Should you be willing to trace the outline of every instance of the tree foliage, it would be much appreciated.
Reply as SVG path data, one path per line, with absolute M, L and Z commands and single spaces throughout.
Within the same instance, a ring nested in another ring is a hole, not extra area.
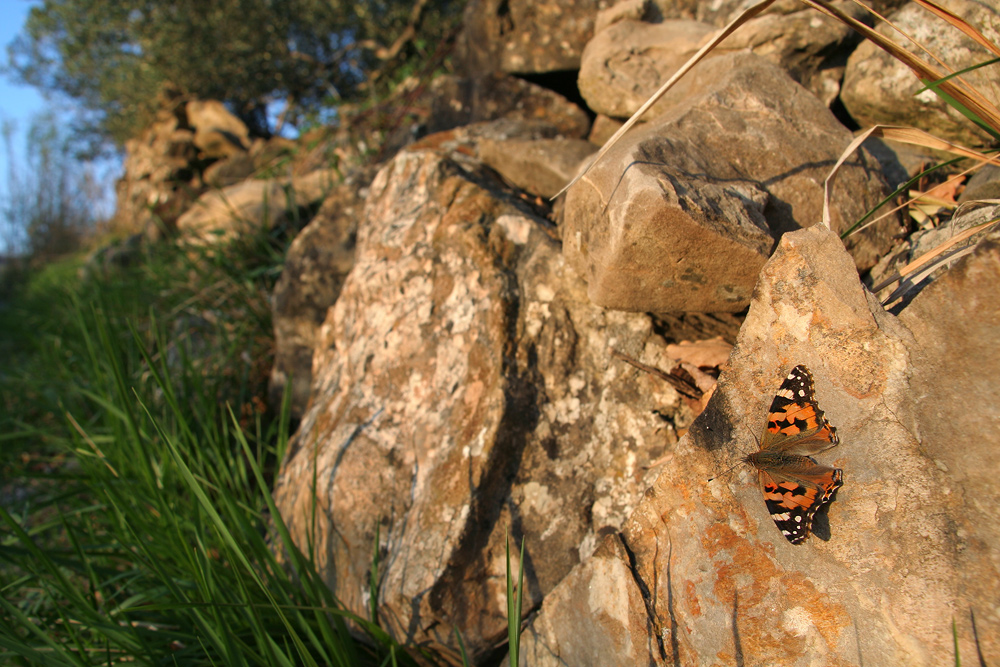
M 415 32 L 434 45 L 460 11 L 461 0 L 226 0 L 45 0 L 31 11 L 23 32 L 8 48 L 10 68 L 26 83 L 69 96 L 82 105 L 81 127 L 121 144 L 151 120 L 157 93 L 167 84 L 198 97 L 222 100 L 259 135 L 269 131 L 266 109 L 271 102 L 286 101 L 293 114 L 308 110 L 325 101 L 354 100 L 371 93 L 373 74 L 404 68 L 408 59 L 420 56 Z

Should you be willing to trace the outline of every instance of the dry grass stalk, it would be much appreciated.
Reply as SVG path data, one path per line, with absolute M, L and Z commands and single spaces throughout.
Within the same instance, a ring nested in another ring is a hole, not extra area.
M 920 282 L 944 264 L 954 261 L 970 253 L 975 249 L 976 245 L 972 244 L 952 252 L 947 252 L 952 248 L 973 236 L 984 231 L 1000 222 L 1000 218 L 995 218 L 967 229 L 907 264 L 889 278 L 872 287 L 871 291 L 876 294 L 897 281 L 906 281 L 881 302 L 883 306 L 887 306 L 901 296 L 911 286 Z M 1000 204 L 1000 200 L 986 200 L 978 203 Z
M 829 174 L 824 184 L 823 222 L 829 229 L 831 218 L 830 211 L 831 185 L 841 166 L 857 149 L 865 141 L 872 136 L 890 140 L 920 146 L 969 158 L 978 161 L 976 168 L 988 162 L 1000 167 L 1000 159 L 988 156 L 982 153 L 936 137 L 922 130 L 914 128 L 877 125 L 860 134 L 847 146 Z M 874 223 L 877 219 L 852 232 L 855 233 Z M 913 201 L 909 201 L 904 205 L 909 205 Z

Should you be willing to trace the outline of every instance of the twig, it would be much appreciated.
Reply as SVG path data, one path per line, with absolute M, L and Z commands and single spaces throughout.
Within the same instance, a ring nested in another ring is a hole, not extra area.
M 695 400 L 701 400 L 704 394 L 704 392 L 696 386 L 680 377 L 664 371 L 656 367 L 645 364 L 637 360 L 630 356 L 613 349 L 611 351 L 612 356 L 620 359 L 639 369 L 665 381 L 681 394 L 686 397 Z

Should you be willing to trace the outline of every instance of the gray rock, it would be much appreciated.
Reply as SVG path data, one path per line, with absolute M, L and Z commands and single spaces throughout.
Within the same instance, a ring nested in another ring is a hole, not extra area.
M 987 164 L 974 173 L 967 183 L 965 188 L 957 200 L 959 204 L 972 201 L 989 199 L 1000 200 L 1000 167 L 991 164 Z
M 757 3 L 752 0 L 719 0 L 712 2 L 698 2 L 694 0 L 658 0 L 659 3 L 670 11 L 671 6 L 682 8 L 685 12 L 690 13 L 692 18 L 720 27 L 727 25 L 751 6 Z M 802 4 L 797 0 L 778 0 L 766 10 L 766 14 L 781 15 L 786 15 L 802 10 Z M 672 15 L 665 12 L 667 16 Z
M 620 533 L 610 536 L 548 596 L 521 639 L 526 665 L 684 664 L 730 663 L 799 665 L 828 664 L 877 666 L 950 664 L 954 659 L 951 624 L 956 621 L 961 656 L 994 655 L 1000 650 L 995 592 L 1000 586 L 997 467 L 991 444 L 1000 416 L 995 347 L 1000 315 L 995 295 L 1000 278 L 1000 246 L 995 235 L 916 299 L 899 320 L 885 313 L 858 280 L 853 263 L 837 236 L 819 226 L 785 235 L 764 270 L 728 367 L 706 411 L 698 418 Z M 843 468 L 845 483 L 804 545 L 789 545 L 768 515 L 752 470 L 744 465 L 707 483 L 756 447 L 747 429 L 758 433 L 782 375 L 801 362 L 815 375 L 818 402 L 839 433 L 841 445 L 817 456 L 821 462 Z M 955 447 L 955 432 L 960 432 L 963 446 Z
M 455 649 L 453 628 L 457 626 L 469 651 L 478 656 L 506 640 L 504 538 L 508 529 L 516 543 L 523 534 L 545 556 L 531 559 L 526 576 L 526 608 L 536 605 L 580 561 L 589 556 L 602 534 L 617 531 L 648 483 L 648 467 L 691 419 L 689 409 L 667 383 L 612 356 L 615 350 L 667 371 L 673 367 L 649 316 L 603 310 L 588 304 L 579 281 L 565 264 L 547 221 L 536 218 L 463 153 L 404 150 L 379 173 L 372 185 L 358 234 L 354 265 L 316 338 L 312 400 L 281 470 L 274 492 L 278 506 L 300 548 L 314 544 L 317 567 L 340 601 L 357 614 L 368 614 L 366 583 L 377 526 L 381 562 L 377 605 L 381 622 L 397 638 L 447 650 Z
M 754 4 L 757 0 L 716 0 L 712 2 L 700 2 L 696 0 L 652 0 L 663 17 L 693 19 L 721 27 L 725 26 Z M 803 5 L 800 0 L 777 0 L 761 16 L 775 15 L 779 16 L 795 14 L 802 10 Z M 864 3 L 883 15 L 887 15 L 891 10 L 905 4 L 908 0 L 875 0 Z M 854 3 L 841 1 L 832 3 L 843 11 L 851 11 L 857 7 Z
M 596 34 L 584 50 L 579 77 L 579 89 L 592 110 L 613 117 L 628 118 L 705 43 L 718 32 L 713 25 L 697 21 L 673 19 L 657 23 L 648 23 L 636 20 L 619 20 Z M 857 38 L 850 28 L 810 8 L 790 14 L 768 13 L 750 20 L 714 50 L 713 55 L 718 56 L 730 51 L 750 51 L 775 63 L 829 106 L 838 95 L 844 66 Z M 647 112 L 649 118 L 661 114 L 667 105 L 662 104 Z M 688 77 L 698 77 L 697 67 Z
M 228 111 L 223 103 L 216 100 L 192 100 L 185 105 L 188 122 L 195 131 L 193 142 L 204 158 L 222 158 L 245 152 L 250 146 L 249 132 L 245 124 Z
M 301 170 L 302 163 L 291 161 L 297 150 L 297 145 L 289 139 L 276 136 L 266 140 L 258 138 L 253 141 L 248 151 L 236 153 L 226 158 L 217 160 L 204 169 L 202 180 L 207 187 L 217 189 L 236 184 L 255 175 L 272 177 L 290 175 L 300 176 L 330 165 L 318 165 L 314 168 Z M 291 167 L 295 168 L 294 174 L 289 173 Z
M 184 235 L 186 241 L 196 244 L 214 243 L 231 239 L 237 235 L 252 230 L 281 225 L 298 209 L 311 206 L 323 200 L 336 184 L 341 181 L 338 171 L 329 169 L 316 171 L 301 177 L 261 180 L 248 180 L 235 185 L 205 193 L 177 220 L 178 231 Z
M 764 13 L 743 25 L 722 44 L 726 49 L 746 49 L 779 65 L 796 81 L 812 92 L 829 108 L 840 94 L 840 85 L 848 57 L 861 38 L 848 26 L 811 8 L 791 13 Z M 845 10 L 862 20 L 867 14 L 851 3 L 847 3 Z
M 912 145 L 896 142 L 891 142 L 875 137 L 869 137 L 862 145 L 867 152 L 878 161 L 890 189 L 894 190 L 900 187 L 913 176 L 921 172 L 927 166 L 929 156 L 925 153 L 921 154 L 910 152 L 905 148 Z
M 197 161 L 198 152 L 193 143 L 194 133 L 188 128 L 183 114 L 184 104 L 177 100 L 161 100 L 162 106 L 153 123 L 137 137 L 125 142 L 124 174 L 116 184 L 116 200 L 115 227 L 134 233 L 144 233 L 150 238 L 158 238 L 163 231 L 173 231 L 177 218 L 201 191 L 201 183 L 191 182 L 195 171 L 191 165 Z
M 1000 214 L 1000 207 L 988 205 L 983 207 L 964 211 L 959 209 L 951 220 L 941 226 L 926 230 L 917 230 L 897 246 L 872 269 L 866 279 L 866 284 L 876 291 L 877 296 L 890 311 L 898 315 L 918 293 L 937 278 L 948 273 L 948 268 L 968 252 L 992 230 L 989 226 L 961 242 L 950 244 L 951 240 L 967 229 L 995 220 Z M 934 252 L 933 259 L 923 266 L 911 271 L 899 282 L 893 282 L 906 266 L 924 257 L 931 257 Z M 945 250 L 938 250 L 949 243 Z
M 201 177 L 205 185 L 211 188 L 222 188 L 237 184 L 253 175 L 256 169 L 254 158 L 247 152 L 239 152 L 227 158 L 218 160 L 207 167 Z
M 581 139 L 554 138 L 554 139 L 523 140 L 513 139 L 500 141 L 487 139 L 480 143 L 479 155 L 484 164 L 494 169 L 506 180 L 522 190 L 548 199 L 556 195 L 576 174 L 582 161 L 599 149 L 596 145 Z
M 664 97 L 665 114 L 628 135 L 567 193 L 562 232 L 567 259 L 588 281 L 588 295 L 598 306 L 657 312 L 736 312 L 746 307 L 760 269 L 781 233 L 816 223 L 822 218 L 823 181 L 852 136 L 818 100 L 772 64 L 752 54 L 729 54 L 705 61 L 684 88 Z M 844 230 L 887 193 L 876 162 L 863 155 L 847 163 L 835 180 L 832 216 L 835 229 Z M 859 268 L 869 268 L 890 245 L 897 222 L 893 217 L 848 240 Z
M 246 126 L 216 100 L 190 100 L 176 91 L 165 90 L 157 101 L 159 107 L 154 120 L 138 137 L 125 141 L 124 175 L 116 185 L 117 204 L 115 228 L 145 234 L 151 241 L 176 231 L 178 219 L 206 189 L 206 185 L 227 185 L 237 182 L 253 171 L 246 149 L 251 145 Z
M 1000 616 L 994 592 L 1000 588 L 1000 487 L 997 483 L 1000 467 L 996 454 L 996 433 L 1000 418 L 1000 358 L 996 353 L 1000 319 L 997 291 L 1000 286 L 1000 233 L 993 232 L 965 257 L 915 298 L 899 319 L 912 332 L 910 398 L 900 416 L 909 431 L 920 436 L 919 462 L 931 470 L 929 488 L 915 492 L 912 502 L 924 516 L 900 517 L 901 527 L 919 529 L 897 552 L 911 546 L 917 562 L 897 557 L 931 586 L 922 592 L 916 582 L 905 582 L 905 596 L 919 605 L 927 599 L 936 610 L 944 598 L 954 610 L 959 632 L 961 656 L 1000 656 Z M 952 660 L 947 647 L 951 632 L 922 616 L 916 627 L 933 649 L 932 657 L 941 663 Z M 935 534 L 919 530 L 923 525 L 944 523 Z M 885 461 L 886 468 L 899 475 L 908 469 Z M 920 551 L 924 544 L 930 545 L 930 554 Z
M 695 53 L 705 38 L 716 32 L 712 26 L 694 21 L 674 20 L 656 24 L 630 20 L 623 20 L 614 23 L 594 36 L 588 43 L 583 53 L 578 80 L 579 91 L 592 111 L 612 117 L 628 118 Z M 660 115 L 668 104 L 660 104 L 647 113 L 648 119 Z
M 591 127 L 591 130 L 588 136 L 588 140 L 597 145 L 601 146 L 609 140 L 620 128 L 623 124 L 623 121 L 611 118 L 600 113 L 595 119 Z
M 595 21 L 594 34 L 598 34 L 615 23 L 625 20 L 654 22 L 658 12 L 655 11 L 655 5 L 649 0 L 622 0 L 598 12 Z
M 481 145 L 488 142 L 499 143 L 510 141 L 536 141 L 560 138 L 559 127 L 549 122 L 540 120 L 500 118 L 496 120 L 472 123 L 423 137 L 408 148 L 412 150 L 432 149 L 447 153 L 458 152 L 479 161 Z

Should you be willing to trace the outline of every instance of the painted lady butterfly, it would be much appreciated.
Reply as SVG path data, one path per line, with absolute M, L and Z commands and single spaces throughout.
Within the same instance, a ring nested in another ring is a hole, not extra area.
M 833 494 L 842 484 L 842 470 L 818 464 L 811 455 L 836 446 L 839 442 L 835 428 L 826 420 L 815 399 L 813 379 L 806 366 L 798 365 L 791 370 L 779 389 L 770 407 L 767 424 L 760 443 L 760 450 L 746 456 L 744 461 L 757 468 L 766 506 L 777 527 L 791 544 L 801 544 L 809 534 L 813 518 L 818 509 L 831 500 Z

